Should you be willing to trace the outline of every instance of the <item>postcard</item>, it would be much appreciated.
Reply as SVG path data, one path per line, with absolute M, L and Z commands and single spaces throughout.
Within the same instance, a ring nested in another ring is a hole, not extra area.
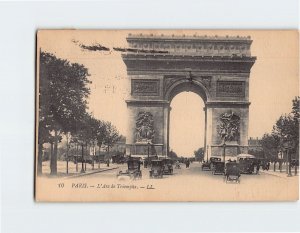
M 36 93 L 35 200 L 45 202 L 163 202 L 212 201 L 297 201 L 299 196 L 299 31 L 291 30 L 60 30 L 37 30 Z

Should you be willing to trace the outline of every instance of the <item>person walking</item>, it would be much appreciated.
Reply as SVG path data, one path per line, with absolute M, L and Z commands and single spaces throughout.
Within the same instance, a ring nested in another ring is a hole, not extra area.
M 256 168 L 256 174 L 258 174 L 259 175 L 260 163 L 261 162 L 257 161 Z
M 186 160 L 186 168 L 189 168 L 190 162 L 189 160 Z

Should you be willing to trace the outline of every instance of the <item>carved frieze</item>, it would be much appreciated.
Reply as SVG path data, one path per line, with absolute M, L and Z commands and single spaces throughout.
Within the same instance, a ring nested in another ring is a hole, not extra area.
M 132 95 L 147 96 L 159 96 L 160 92 L 160 85 L 159 80 L 154 80 L 137 79 L 133 79 L 131 83 L 131 85 Z
M 217 81 L 217 89 L 216 96 L 219 97 L 245 97 L 245 82 L 243 81 Z
M 158 36 L 145 35 L 141 36 L 129 36 L 127 39 L 130 47 L 133 48 L 145 49 L 150 48 L 168 51 L 168 53 L 181 53 L 205 55 L 219 55 L 232 56 L 233 54 L 238 55 L 250 56 L 250 52 L 251 38 L 245 37 L 223 37 L 215 36 L 211 37 L 207 36 L 188 36 L 180 37 L 172 35 L 173 36 Z

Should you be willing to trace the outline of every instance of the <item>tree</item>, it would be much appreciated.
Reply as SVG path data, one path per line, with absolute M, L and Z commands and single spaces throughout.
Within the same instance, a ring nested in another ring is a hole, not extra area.
M 107 131 L 105 122 L 103 122 L 99 120 L 98 119 L 97 123 L 96 140 L 98 148 L 98 168 L 100 168 L 100 149 L 104 142 L 106 135 Z
M 299 126 L 300 112 L 299 107 L 300 109 L 300 97 L 298 96 L 299 97 L 295 97 L 292 102 L 292 115 L 295 120 L 297 120 L 298 124 L 298 128 Z
M 110 122 L 106 122 L 105 124 L 106 130 L 106 134 L 104 139 L 103 144 L 107 146 L 107 149 L 109 155 L 109 150 L 120 138 L 120 136 L 118 131 L 115 126 L 113 126 Z
M 292 103 L 292 110 L 290 114 L 282 115 L 276 122 L 274 126 L 271 134 L 264 134 L 264 135 L 261 141 L 262 146 L 266 157 L 272 159 L 277 159 L 277 155 L 279 150 L 284 150 L 284 143 L 289 142 L 295 147 L 290 151 L 298 155 L 299 151 L 299 97 L 295 97 Z
M 42 159 L 43 153 L 43 144 L 46 143 L 50 142 L 50 138 L 51 136 L 48 129 L 49 126 L 47 124 L 45 120 L 42 116 L 42 114 L 39 114 L 39 124 L 38 141 L 38 154 L 37 163 L 38 161 L 37 168 L 37 173 L 38 175 L 42 174 L 42 163 L 43 157 Z
M 198 149 L 199 150 L 194 151 L 195 159 L 198 161 L 203 161 L 204 159 L 204 148 L 202 147 Z
M 267 159 L 273 160 L 277 160 L 278 148 L 280 144 L 280 138 L 277 136 L 273 134 L 264 134 L 261 140 L 261 144 L 263 149 L 264 155 Z
M 276 136 L 280 139 L 280 147 L 283 148 L 283 144 L 286 142 L 290 142 L 293 147 L 291 150 L 292 153 L 297 154 L 299 151 L 299 97 L 296 97 L 293 101 L 292 111 L 290 114 L 286 115 L 282 115 L 276 122 L 276 123 L 273 128 L 272 134 Z
M 293 118 L 295 127 L 294 130 L 294 134 L 293 132 L 294 138 L 294 142 L 296 146 L 295 151 L 296 156 L 300 155 L 299 154 L 299 134 L 300 116 L 300 97 L 298 96 L 293 99 L 292 111 L 291 114 Z
M 46 132 L 47 130 L 51 136 L 54 146 L 50 164 L 51 170 L 51 174 L 57 174 L 57 147 L 62 133 L 76 132 L 76 126 L 84 117 L 87 107 L 87 98 L 90 92 L 88 85 L 90 82 L 87 77 L 89 76 L 88 70 L 82 65 L 75 63 L 70 63 L 69 61 L 58 58 L 52 54 L 44 52 L 40 52 L 39 101 L 39 138 L 39 148 L 42 148 L 44 142 L 49 142 L 49 136 Z M 41 162 L 38 155 L 38 166 L 40 166 Z
M 176 153 L 172 150 L 170 151 L 168 156 L 171 158 L 177 159 L 178 157 Z

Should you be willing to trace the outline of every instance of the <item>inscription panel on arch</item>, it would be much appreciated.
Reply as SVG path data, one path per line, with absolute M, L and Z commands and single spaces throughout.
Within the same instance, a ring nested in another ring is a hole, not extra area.
M 216 96 L 219 97 L 245 97 L 245 82 L 243 81 L 217 81 L 217 89 Z
M 131 83 L 131 89 L 132 95 L 143 96 L 159 96 L 160 92 L 160 81 L 155 79 L 151 80 L 137 79 L 133 79 Z

